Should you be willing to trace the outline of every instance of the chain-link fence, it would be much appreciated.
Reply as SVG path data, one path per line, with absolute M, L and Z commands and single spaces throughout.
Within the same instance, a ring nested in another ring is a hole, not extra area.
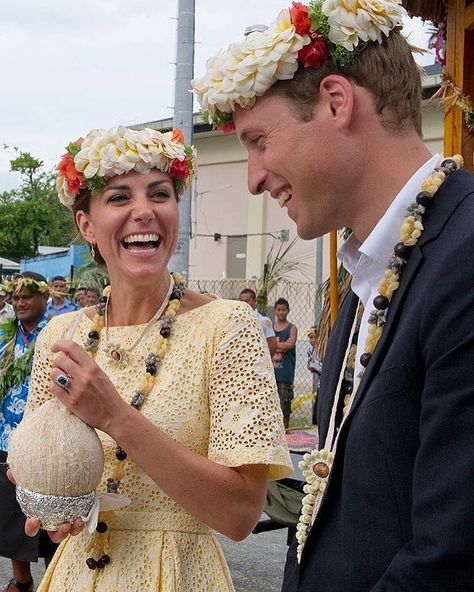
M 313 407 L 316 396 L 316 387 L 313 374 L 307 369 L 307 351 L 309 346 L 307 332 L 314 324 L 317 313 L 320 291 L 316 285 L 311 283 L 280 281 L 274 289 L 268 295 L 269 306 L 266 315 L 274 321 L 274 303 L 279 298 L 285 298 L 289 303 L 291 309 L 287 319 L 298 328 L 298 339 L 296 347 L 296 363 L 294 385 L 294 392 L 295 396 L 292 407 L 292 412 L 290 420 L 290 428 L 311 425 Z M 238 299 L 240 291 L 245 288 L 250 288 L 256 291 L 256 281 L 240 279 L 191 279 L 188 287 L 197 291 L 209 293 L 228 299 Z

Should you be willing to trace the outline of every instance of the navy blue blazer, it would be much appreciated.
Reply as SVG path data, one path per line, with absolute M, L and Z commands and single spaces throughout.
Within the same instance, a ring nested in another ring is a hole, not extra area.
M 335 462 L 318 518 L 307 539 L 300 566 L 295 563 L 295 544 L 289 549 L 283 592 L 474 592 L 474 178 L 463 169 L 448 177 L 424 216 L 425 231 L 411 253 L 390 306 L 384 332 L 363 376 L 350 413 L 341 430 Z M 327 432 L 333 395 L 357 302 L 356 296 L 351 292 L 343 304 L 325 356 L 318 408 L 318 422 L 322 443 Z

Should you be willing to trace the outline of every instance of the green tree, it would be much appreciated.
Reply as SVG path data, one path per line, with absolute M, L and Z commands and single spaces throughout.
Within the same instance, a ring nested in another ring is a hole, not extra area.
M 75 237 L 74 223 L 70 214 L 59 202 L 55 187 L 55 176 L 53 172 L 43 170 L 43 162 L 37 159 L 27 152 L 21 152 L 15 148 L 15 157 L 10 162 L 10 171 L 20 173 L 21 182 L 19 188 L 0 193 L 0 255 L 15 260 L 36 255 L 40 244 L 44 244 L 52 246 L 67 246 Z

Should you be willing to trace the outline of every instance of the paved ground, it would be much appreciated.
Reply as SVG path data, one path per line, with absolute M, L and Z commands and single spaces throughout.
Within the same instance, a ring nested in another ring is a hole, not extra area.
M 286 529 L 250 536 L 244 541 L 236 543 L 222 537 L 219 538 L 229 565 L 237 592 L 280 592 L 281 584 L 286 553 Z M 11 576 L 10 569 L 10 562 L 0 557 L 0 585 L 8 581 Z M 40 564 L 33 564 L 32 570 L 35 582 L 39 582 L 45 568 Z

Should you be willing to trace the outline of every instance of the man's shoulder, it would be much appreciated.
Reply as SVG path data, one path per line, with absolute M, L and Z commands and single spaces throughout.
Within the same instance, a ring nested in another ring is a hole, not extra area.
M 269 328 L 273 328 L 273 326 L 272 322 L 270 318 L 264 315 L 257 310 L 256 311 L 256 315 L 262 325 Z

